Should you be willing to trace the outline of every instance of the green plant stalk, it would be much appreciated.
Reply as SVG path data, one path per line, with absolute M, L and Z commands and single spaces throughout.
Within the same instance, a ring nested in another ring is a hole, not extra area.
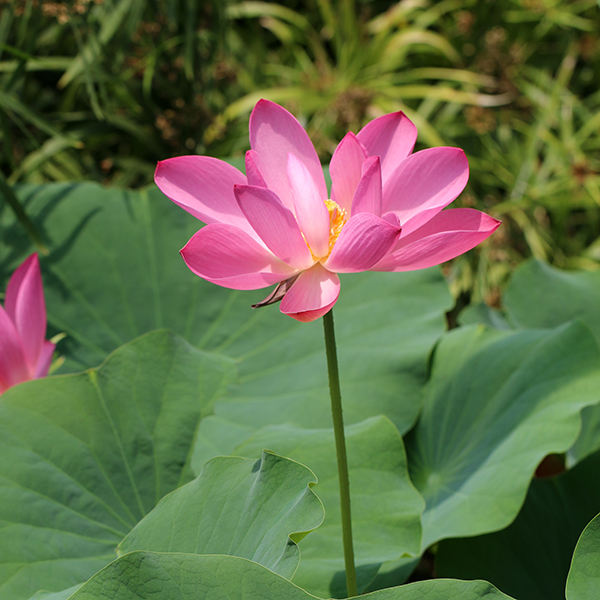
M 333 316 L 333 311 L 331 310 L 323 316 L 324 333 L 332 411 L 336 449 L 338 472 L 342 526 L 342 531 L 347 591 L 348 597 L 358 596 L 352 533 L 351 508 L 348 467 L 344 429 L 337 357 Z

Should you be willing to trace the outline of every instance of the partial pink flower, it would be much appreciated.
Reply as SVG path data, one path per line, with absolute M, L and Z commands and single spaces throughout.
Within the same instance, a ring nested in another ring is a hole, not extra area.
M 330 310 L 339 296 L 340 282 L 337 274 L 365 271 L 405 271 L 425 268 L 445 262 L 467 251 L 486 239 L 501 222 L 473 209 L 444 209 L 463 191 L 468 179 L 468 162 L 462 150 L 448 147 L 434 148 L 412 153 L 418 130 L 402 112 L 385 115 L 369 123 L 358 134 L 348 133 L 335 149 L 330 166 L 332 188 L 329 196 L 318 156 L 305 130 L 287 110 L 267 100 L 258 101 L 249 120 L 251 150 L 246 153 L 246 176 L 228 164 L 210 157 L 184 156 L 159 162 L 155 176 L 156 185 L 173 201 L 205 223 L 180 252 L 189 268 L 202 278 L 227 288 L 247 290 L 278 284 L 274 291 L 258 306 L 281 300 L 281 312 L 301 321 L 313 321 Z
M 6 291 L 4 307 L 0 306 L 0 394 L 18 383 L 46 376 L 49 369 L 55 344 L 45 340 L 46 330 L 46 311 L 38 256 L 34 253 L 25 260 L 12 275 Z

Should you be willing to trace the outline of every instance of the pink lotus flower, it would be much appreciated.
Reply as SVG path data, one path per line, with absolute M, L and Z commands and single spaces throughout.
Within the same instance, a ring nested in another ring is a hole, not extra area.
M 18 268 L 11 277 L 6 291 L 4 307 L 0 306 L 0 394 L 4 393 L 8 388 L 25 381 L 46 376 L 50 365 L 55 344 L 45 340 L 46 330 L 46 312 L 40 268 L 37 254 L 31 254 Z
M 306 131 L 288 111 L 270 101 L 260 100 L 252 112 L 249 124 L 251 148 L 246 155 L 246 176 L 227 163 L 210 157 L 184 156 L 159 162 L 155 176 L 156 185 L 174 202 L 208 225 L 192 237 L 181 253 L 188 267 L 202 278 L 230 289 L 254 289 L 279 284 L 261 305 L 281 300 L 281 311 L 299 321 L 312 321 L 330 310 L 339 296 L 340 282 L 337 274 L 365 271 L 407 271 L 434 266 L 466 252 L 491 235 L 501 222 L 473 209 L 442 210 L 462 192 L 468 180 L 468 163 L 462 149 L 445 147 L 428 149 L 412 154 L 417 135 L 415 126 L 402 112 L 388 114 L 371 122 L 357 134 L 348 133 L 336 148 L 330 166 L 332 189 L 328 196 L 321 165 Z

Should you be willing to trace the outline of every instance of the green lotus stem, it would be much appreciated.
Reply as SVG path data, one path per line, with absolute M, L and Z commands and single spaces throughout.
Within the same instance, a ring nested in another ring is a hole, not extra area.
M 348 597 L 356 596 L 358 595 L 352 533 L 351 508 L 348 467 L 344 429 L 337 357 L 333 316 L 333 311 L 331 310 L 323 316 L 324 332 L 328 371 L 337 460 L 340 498 L 344 555 L 347 591 Z

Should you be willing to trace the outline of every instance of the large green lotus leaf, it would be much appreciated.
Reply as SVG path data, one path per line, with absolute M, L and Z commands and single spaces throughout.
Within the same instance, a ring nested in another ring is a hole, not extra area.
M 600 589 L 600 513 L 587 525 L 578 542 L 574 553 L 571 568 L 568 575 L 566 592 L 567 600 L 596 600 Z
M 180 552 L 198 554 L 227 554 L 250 559 L 287 578 L 291 578 L 297 569 L 299 557 L 297 542 L 322 523 L 324 515 L 323 506 L 310 488 L 316 481 L 314 474 L 301 464 L 265 451 L 260 460 L 231 457 L 217 457 L 206 463 L 198 477 L 193 481 L 164 497 L 150 514 L 145 517 L 119 545 L 118 552 L 122 554 L 135 550 L 148 550 L 162 552 Z
M 528 261 L 518 268 L 512 278 L 504 299 L 506 315 L 483 305 L 477 305 L 466 310 L 460 316 L 461 323 L 482 322 L 503 330 L 508 327 L 519 328 L 549 328 L 557 326 L 580 317 L 600 342 L 600 272 L 572 271 L 562 271 L 540 261 Z M 600 448 L 600 404 L 582 410 L 582 431 L 574 446 L 569 451 L 569 461 L 572 465 Z
M 570 448 L 567 454 L 567 461 L 570 467 L 600 449 L 600 405 L 597 404 L 586 408 L 581 412 L 582 422 L 582 427 L 578 438 L 574 445 Z
M 482 302 L 470 305 L 460 312 L 458 319 L 460 325 L 482 324 L 494 328 L 502 330 L 515 328 L 509 322 L 503 312 L 497 309 L 493 308 Z
M 67 332 L 58 349 L 68 358 L 62 371 L 97 365 L 117 346 L 146 331 L 167 326 L 201 349 L 218 351 L 238 360 L 242 381 L 216 412 L 223 418 L 255 429 L 270 423 L 292 422 L 305 427 L 322 427 L 329 423 L 327 382 L 321 322 L 303 324 L 281 314 L 276 305 L 253 311 L 249 306 L 265 297 L 266 291 L 241 292 L 228 290 L 201 280 L 187 269 L 178 252 L 201 223 L 171 202 L 157 189 L 134 191 L 115 190 L 88 183 L 20 188 L 19 195 L 36 226 L 41 230 L 51 254 L 41 260 L 51 333 Z M 349 424 L 384 412 L 403 432 L 412 425 L 419 410 L 419 393 L 426 376 L 426 360 L 431 347 L 445 328 L 444 313 L 453 303 L 438 268 L 408 273 L 367 273 L 343 276 L 341 297 L 335 308 L 346 417 Z M 0 215 L 0 262 L 3 282 L 32 248 L 8 211 Z
M 423 500 L 409 480 L 405 453 L 401 437 L 389 419 L 379 416 L 348 427 L 346 436 L 351 492 L 354 545 L 359 589 L 364 589 L 375 575 L 381 563 L 408 554 L 414 555 L 419 552 L 421 539 L 420 516 L 424 507 Z M 323 502 L 326 516 L 323 524 L 300 544 L 302 559 L 293 580 L 301 587 L 319 596 L 345 597 L 345 580 L 335 443 L 332 429 L 310 430 L 286 426 L 273 426 L 259 431 L 237 449 L 237 453 L 244 456 L 259 456 L 264 447 L 305 464 L 313 470 L 319 480 L 315 489 Z
M 231 455 L 242 440 L 249 438 L 255 430 L 255 428 L 241 423 L 234 423 L 220 417 L 211 416 L 204 420 L 204 427 L 200 426 L 200 434 L 197 439 L 194 448 L 191 464 L 195 473 L 199 473 L 205 462 L 216 456 L 225 455 Z
M 346 423 L 351 424 L 379 414 L 386 414 L 403 433 L 416 419 L 420 405 L 420 391 L 426 377 L 427 357 L 432 345 L 444 329 L 443 313 L 449 306 L 446 286 L 438 269 L 399 274 L 381 273 L 365 273 L 347 276 L 342 281 L 342 294 L 335 308 L 335 318 L 339 361 Z M 292 423 L 305 428 L 321 428 L 330 424 L 331 416 L 322 322 L 299 323 L 280 314 L 276 307 L 268 307 L 255 312 L 246 324 L 215 349 L 237 360 L 240 379 L 219 402 L 215 408 L 215 416 L 240 429 L 256 430 L 268 424 Z M 201 428 L 198 444 L 203 444 L 205 434 L 210 436 L 211 423 Z M 248 314 L 247 307 L 242 307 L 241 312 Z M 219 450 L 231 452 L 231 446 Z
M 190 554 L 166 554 L 147 552 L 132 552 L 118 559 L 96 575 L 71 596 L 69 600 L 314 600 L 316 597 L 262 566 L 246 559 L 229 556 L 202 556 Z M 490 584 L 480 581 L 432 580 L 376 592 L 360 597 L 371 600 L 511 600 Z
M 441 541 L 436 558 L 436 571 L 439 576 L 466 579 L 480 578 L 489 581 L 506 593 L 523 600 L 565 600 L 565 586 L 574 548 L 584 527 L 600 510 L 600 487 L 589 484 L 597 480 L 600 469 L 600 453 L 596 453 L 560 476 L 544 479 L 534 479 L 529 489 L 525 503 L 515 520 L 508 528 L 498 532 L 477 537 Z M 596 587 L 596 594 L 591 596 L 580 596 L 581 600 L 597 600 L 600 587 Z M 595 577 L 600 577 L 600 564 L 596 563 Z M 585 576 L 580 579 L 582 583 L 587 580 Z M 573 569 L 584 565 L 585 561 Z
M 40 591 L 33 595 L 30 600 L 67 600 L 82 586 L 77 585 L 70 588 L 63 590 L 59 592 L 52 592 Z
M 577 318 L 583 320 L 600 342 L 600 312 L 596 309 L 600 302 L 600 272 L 580 271 L 563 271 L 541 261 L 531 260 L 522 264 L 511 277 L 510 283 L 503 297 L 503 312 L 481 304 L 470 306 L 460 314 L 459 321 L 464 324 L 481 323 L 501 329 L 513 328 L 518 329 L 530 328 L 537 329 L 552 328 Z
M 427 505 L 423 518 L 424 535 L 423 548 L 443 538 L 477 535 L 504 528 L 514 519 L 524 499 L 533 472 L 544 456 L 550 453 L 566 451 L 576 439 L 580 426 L 580 410 L 597 401 L 600 384 L 600 356 L 594 336 L 580 321 L 550 330 L 499 331 L 479 326 L 460 328 L 443 337 L 435 351 L 430 379 L 426 388 L 423 410 L 419 421 L 406 439 L 411 478 L 424 497 Z
M 505 304 L 509 320 L 517 327 L 553 327 L 578 317 L 582 319 L 600 341 L 600 273 L 581 271 L 572 272 L 562 271 L 540 261 L 532 261 L 525 264 L 515 272 L 505 296 Z M 582 431 L 575 445 L 569 452 L 569 459 L 572 464 L 600 449 L 600 404 L 583 410 L 582 417 L 583 424 Z
M 360 599 L 375 600 L 477 600 L 481 599 L 490 600 L 513 600 L 487 582 L 483 581 L 463 581 L 448 579 L 439 579 L 435 580 L 423 581 L 378 591 L 363 595 Z
M 343 278 L 341 296 L 334 310 L 345 419 L 349 425 L 379 414 L 387 415 L 402 433 L 414 423 L 420 407 L 420 392 L 426 377 L 427 357 L 434 342 L 444 330 L 443 311 L 449 308 L 449 298 L 440 272 L 436 269 L 399 274 L 389 273 L 361 273 Z M 241 426 L 259 428 L 267 424 L 293 423 L 305 428 L 324 428 L 331 422 L 329 391 L 321 320 L 307 324 L 294 322 L 290 319 L 280 325 L 278 316 L 269 308 L 262 309 L 265 319 L 234 341 L 236 345 L 221 347 L 224 352 L 239 360 L 240 380 L 218 404 L 214 411 L 217 416 Z
M 188 343 L 168 332 L 156 332 L 144 336 L 117 350 L 101 367 L 76 375 L 66 375 L 27 382 L 6 391 L 0 402 L 0 597 L 15 600 L 27 599 L 39 589 L 56 592 L 85 581 L 115 557 L 116 546 L 140 519 L 153 508 L 161 497 L 191 479 L 190 452 L 195 433 L 202 418 L 211 411 L 214 400 L 231 377 L 232 363 L 227 359 L 194 349 Z
M 573 272 L 560 270 L 540 261 L 529 261 L 521 266 L 513 275 L 509 286 L 505 294 L 504 301 L 508 319 L 514 326 L 524 328 L 551 328 L 578 317 L 582 319 L 600 342 L 600 312 L 597 308 L 600 304 L 600 272 L 577 271 Z

